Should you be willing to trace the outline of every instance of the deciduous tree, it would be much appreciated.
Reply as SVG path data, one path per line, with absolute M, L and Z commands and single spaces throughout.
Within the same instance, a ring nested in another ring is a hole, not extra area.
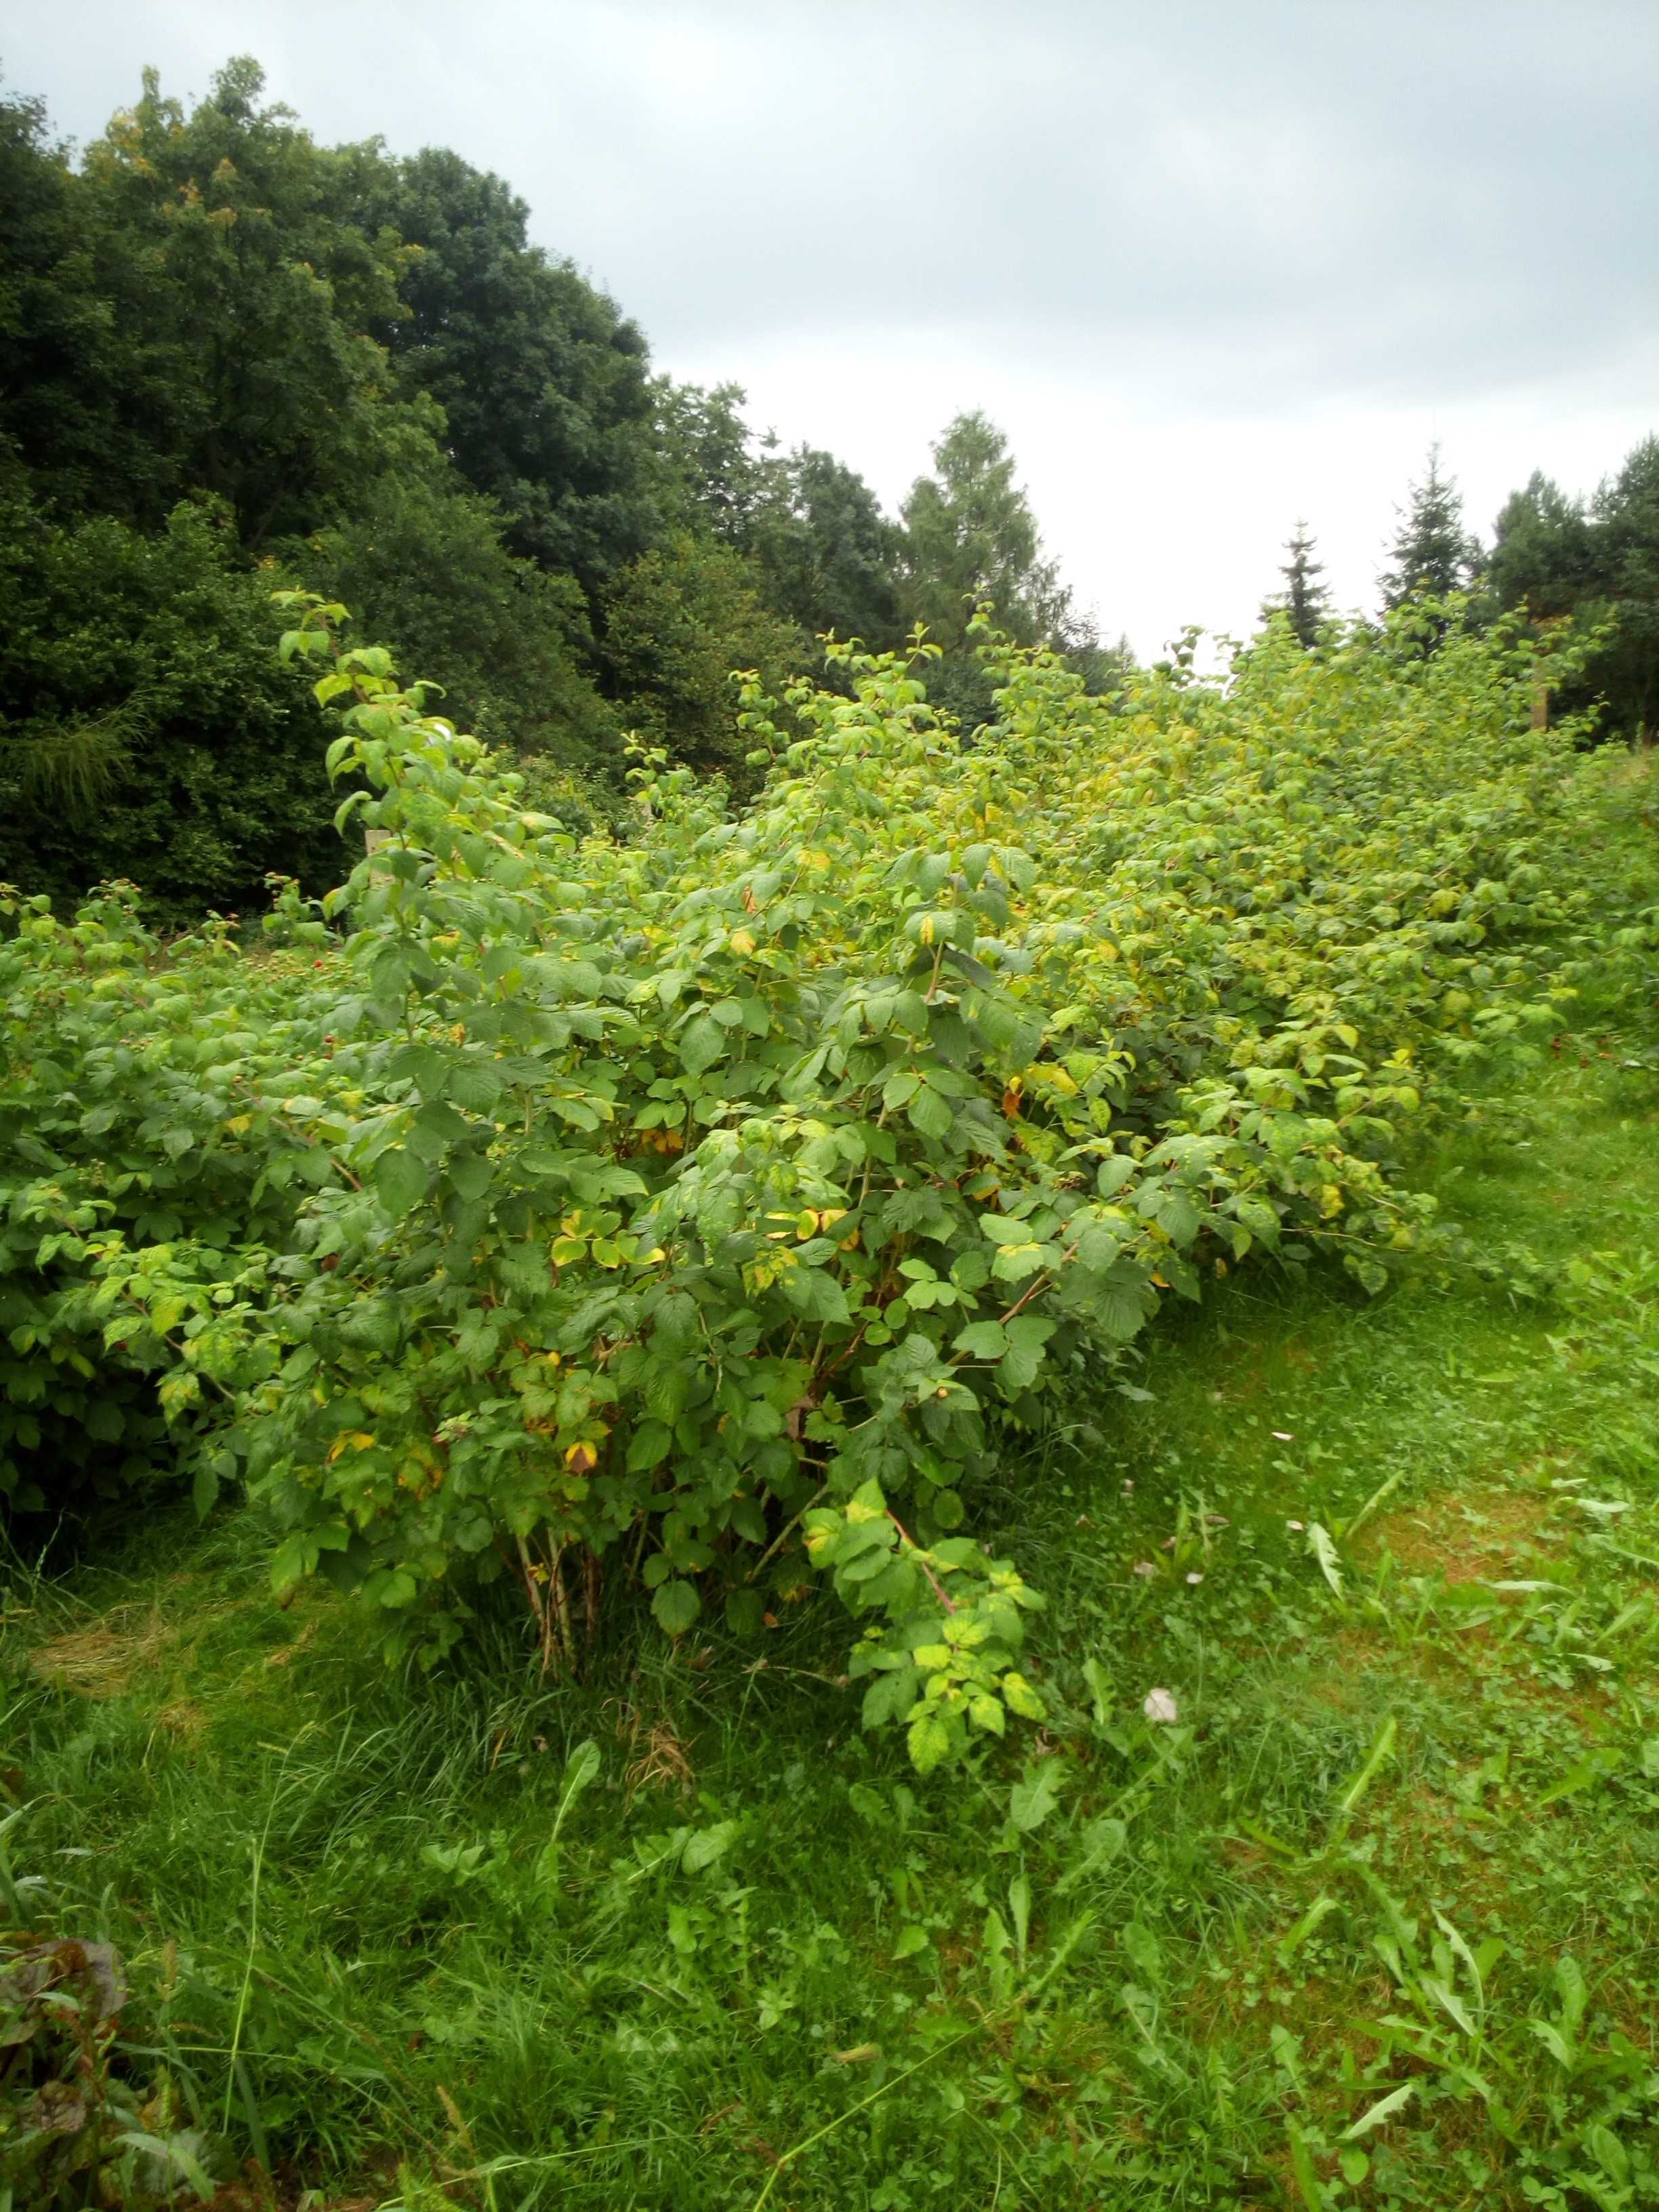
M 980 411 L 957 416 L 932 449 L 935 474 L 917 478 L 901 511 L 904 526 L 904 595 L 907 615 L 927 624 L 932 635 L 948 652 L 963 645 L 975 602 L 993 601 L 1000 624 L 1022 642 L 1051 636 L 1067 610 L 1067 595 L 1059 583 L 1055 564 L 1042 558 L 1038 529 L 1028 495 L 1015 479 L 1015 463 L 1004 434 Z

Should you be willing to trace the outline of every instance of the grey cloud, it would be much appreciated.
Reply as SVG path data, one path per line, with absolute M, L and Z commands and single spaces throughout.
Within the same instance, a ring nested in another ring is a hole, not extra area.
M 749 381 L 757 419 L 833 447 L 896 499 L 955 406 L 988 404 L 1008 428 L 1066 574 L 1146 651 L 1193 617 L 1248 627 L 1296 514 L 1313 520 L 1343 603 L 1368 599 L 1393 507 L 1431 436 L 1443 434 L 1478 523 L 1536 465 L 1587 486 L 1648 428 L 1659 368 L 1659 265 L 1653 251 L 1659 8 L 1616 0 L 337 0 L 323 15 L 275 0 L 52 0 L 0 32 L 9 84 L 46 94 L 59 127 L 88 138 L 155 61 L 171 94 L 198 94 L 229 53 L 250 51 L 320 139 L 447 144 L 508 178 L 532 206 L 534 235 L 608 287 L 676 373 Z
M 174 91 L 198 90 L 224 52 L 249 48 L 320 135 L 446 142 L 507 175 L 532 204 L 537 235 L 592 270 L 670 356 L 754 334 L 922 325 L 1087 363 L 1203 407 L 1289 408 L 1334 388 L 1396 402 L 1548 376 L 1587 349 L 1618 349 L 1659 325 L 1659 261 L 1643 246 L 1656 206 L 1651 108 L 1659 70 L 1659 12 L 1647 7 L 1298 4 L 1026 5 L 513 4 L 337 5 L 325 23 L 264 4 L 125 6 L 75 0 L 52 11 L 55 33 L 11 37 L 9 75 L 84 135 L 155 58 Z

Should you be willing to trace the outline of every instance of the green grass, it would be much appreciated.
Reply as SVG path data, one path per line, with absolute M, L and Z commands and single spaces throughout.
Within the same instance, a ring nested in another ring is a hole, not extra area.
M 1659 1087 L 1643 1011 L 1599 1009 L 1513 1093 L 1478 1097 L 1425 1164 L 1446 1215 L 1492 1262 L 1484 1277 L 1448 1254 L 1370 1303 L 1332 1277 L 1231 1276 L 1149 1340 L 1133 1387 L 1021 1455 L 975 1508 L 1051 1601 L 1035 1642 L 1054 1724 L 968 1771 L 916 1780 L 896 1741 L 860 1735 L 834 1604 L 806 1600 L 756 1645 L 714 1638 L 676 1656 L 621 1601 L 585 1687 L 538 1684 L 510 1629 L 467 1674 L 389 1678 L 359 1644 L 347 1608 L 319 1594 L 282 1611 L 265 1594 L 258 1528 L 167 1515 L 67 1584 L 15 1575 L 6 1617 L 8 1787 L 27 1810 L 9 1839 L 15 1871 L 44 1878 L 41 1921 L 114 1940 L 128 1963 L 134 2069 L 168 2069 L 201 2128 L 246 2158 L 333 2203 L 901 2212 L 921 2207 L 1627 2206 L 1659 2200 Z M 1153 1689 L 1174 1698 L 1173 1723 L 1145 1717 Z

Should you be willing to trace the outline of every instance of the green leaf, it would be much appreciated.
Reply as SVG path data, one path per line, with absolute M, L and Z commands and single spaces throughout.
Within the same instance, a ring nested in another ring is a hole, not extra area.
M 1003 1697 L 1010 1710 L 1023 1717 L 1039 1722 L 1046 1717 L 1046 1709 L 1040 1697 L 1019 1673 L 1011 1671 L 1002 1675 L 1000 1686 Z
M 948 1101 L 930 1087 L 923 1086 L 909 1100 L 906 1111 L 913 1126 L 924 1135 L 938 1140 L 948 1136 L 955 1125 L 955 1115 Z
M 954 1340 L 954 1347 L 975 1359 L 999 1360 L 1008 1349 L 1009 1338 L 1002 1324 L 995 1319 L 972 1322 L 960 1331 Z
M 593 1739 L 586 1739 L 574 1747 L 568 1757 L 564 1781 L 565 1801 L 568 1802 L 587 1788 L 599 1774 L 602 1763 L 599 1747 Z
M 1011 1821 L 1022 1832 L 1034 1832 L 1050 1816 L 1059 1802 L 1060 1782 L 1060 1761 L 1052 1758 L 1036 1762 L 1011 1790 L 1009 1808 Z
M 473 1203 L 483 1198 L 491 1187 L 495 1171 L 489 1160 L 481 1154 L 471 1153 L 451 1159 L 447 1176 L 449 1186 L 464 1202 Z
M 989 1043 L 1004 1054 L 1006 1060 L 1017 1069 L 1030 1066 L 1043 1038 L 1042 1024 L 1030 1017 L 1009 1000 L 988 997 L 980 1003 L 977 1024 Z
M 1417 2092 L 1419 2084 L 1413 2081 L 1403 2084 L 1376 2101 L 1345 2130 L 1342 2140 L 1351 2142 L 1362 2136 L 1405 2106 Z
M 699 1617 L 702 1608 L 700 1595 L 694 1583 L 684 1579 L 664 1581 L 653 1597 L 652 1611 L 659 1625 L 672 1637 L 678 1638 L 686 1633 Z
M 1032 1232 L 1027 1222 L 992 1212 L 984 1212 L 979 1218 L 979 1225 L 981 1234 L 996 1244 L 1003 1246 L 1027 1245 L 1032 1242 Z
M 845 1291 L 840 1281 L 824 1267 L 797 1267 L 783 1278 L 779 1286 L 787 1303 L 809 1319 L 823 1322 L 844 1323 L 850 1320 L 850 1312 Z
M 493 1063 L 473 1056 L 452 1067 L 445 1084 L 446 1096 L 458 1105 L 475 1111 L 486 1112 L 501 1096 L 506 1085 L 502 1075 Z
M 861 1724 L 866 1730 L 905 1716 L 913 1705 L 921 1678 L 920 1669 L 907 1664 L 878 1674 L 866 1692 L 861 1709 Z
M 1176 1245 L 1183 1249 L 1194 1241 L 1200 1225 L 1200 1213 L 1187 1194 L 1178 1189 L 1169 1192 L 1160 1199 L 1156 1209 L 1156 1218 Z
M 727 1629 L 735 1637 L 744 1639 L 758 1635 L 764 1625 L 764 1601 L 759 1590 L 741 1587 L 727 1593 L 725 1606 Z
M 930 1706 L 915 1717 L 908 1731 L 908 1747 L 912 1764 L 919 1773 L 927 1774 L 949 1758 L 952 1747 L 951 1732 L 940 1715 Z
M 726 1036 L 720 1026 L 707 1014 L 694 1015 L 680 1033 L 679 1049 L 681 1060 L 689 1073 L 700 1076 L 724 1055 L 726 1049 Z
M 203 1460 L 198 1464 L 192 1481 L 192 1501 L 198 1518 L 205 1520 L 216 1501 L 220 1485 L 218 1476 L 211 1464 Z
M 672 1431 L 665 1422 L 648 1419 L 641 1424 L 629 1441 L 625 1466 L 629 1473 L 645 1472 L 660 1465 L 672 1447 Z
M 1052 1247 L 1034 1241 L 1017 1244 L 1003 1244 L 998 1249 L 993 1264 L 993 1275 L 1000 1280 L 1018 1283 L 1041 1270 L 1058 1256 Z
M 430 1186 L 430 1174 L 426 1165 L 410 1152 L 401 1148 L 386 1151 L 374 1163 L 373 1179 L 375 1193 L 390 1213 L 400 1217 L 410 1212 L 426 1198 Z
M 1146 1307 L 1139 1288 L 1122 1282 L 1105 1285 L 1090 1305 L 1091 1316 L 1105 1336 L 1117 1341 L 1127 1341 L 1139 1333 L 1146 1320 Z
M 726 1855 L 738 1832 L 738 1822 L 730 1819 L 715 1823 L 707 1829 L 695 1830 L 686 1840 L 681 1859 L 683 1871 L 694 1874 L 713 1866 Z

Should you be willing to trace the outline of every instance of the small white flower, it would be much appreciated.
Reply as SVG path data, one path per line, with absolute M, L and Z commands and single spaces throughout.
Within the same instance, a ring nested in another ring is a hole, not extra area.
M 1149 1692 L 1143 1704 L 1143 1712 L 1149 1722 L 1157 1724 L 1176 1723 L 1178 1718 L 1178 1706 L 1173 1694 L 1165 1688 L 1157 1687 Z
M 1149 1577 L 1154 1575 L 1156 1571 L 1155 1565 L 1151 1562 L 1139 1562 L 1134 1565 L 1132 1571 L 1138 1577 Z
M 1132 1492 L 1135 1486 L 1133 1479 L 1125 1479 L 1122 1483 L 1122 1489 L 1126 1492 Z
M 1185 1578 L 1189 1585 L 1196 1585 L 1201 1583 L 1205 1577 L 1201 1571 L 1189 1571 Z
M 1299 1533 L 1304 1531 L 1304 1524 L 1302 1521 L 1294 1519 L 1287 1520 L 1285 1524 L 1287 1530 Z

